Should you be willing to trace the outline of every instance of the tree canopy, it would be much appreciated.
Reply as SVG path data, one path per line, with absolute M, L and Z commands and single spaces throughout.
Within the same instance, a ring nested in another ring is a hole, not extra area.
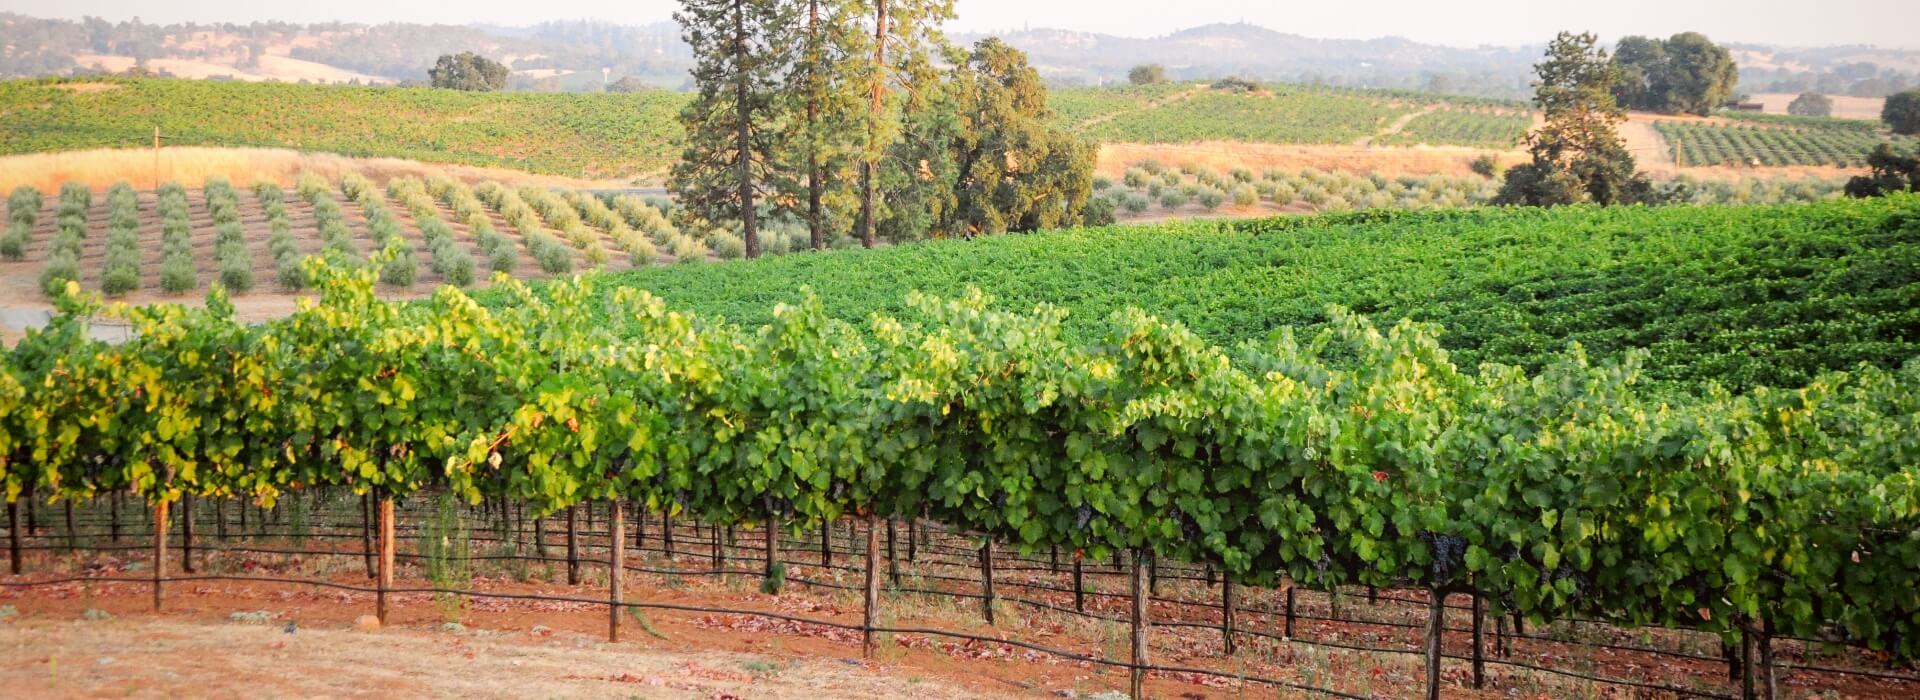
M 1616 93 L 1619 102 L 1627 108 L 1673 114 L 1687 113 L 1705 116 L 1731 98 L 1738 79 L 1738 69 L 1729 51 L 1696 32 L 1683 32 L 1664 40 L 1637 36 L 1624 37 L 1617 46 L 1614 61 L 1621 73 Z
M 504 65 L 469 51 L 454 55 L 442 55 L 429 71 L 432 87 L 472 91 L 499 91 L 505 88 L 510 70 Z
M 1544 113 L 1546 123 L 1527 137 L 1532 161 L 1510 168 L 1496 203 L 1547 206 L 1588 202 L 1608 205 L 1648 201 L 1652 194 L 1652 184 L 1636 170 L 1636 163 L 1616 131 L 1625 115 L 1613 96 L 1620 77 L 1620 68 L 1598 45 L 1594 35 L 1562 32 L 1549 46 L 1545 61 L 1536 65 L 1537 74 L 1535 103 Z
M 708 222 L 739 221 L 747 258 L 759 256 L 756 200 L 778 169 L 782 119 L 780 89 L 783 53 L 788 44 L 792 17 L 785 4 L 774 0 L 681 0 L 681 9 L 675 15 L 696 58 L 696 97 L 681 112 L 686 150 L 671 171 L 670 189 L 691 214 Z
M 1868 197 L 1883 196 L 1891 192 L 1920 191 L 1920 155 L 1903 155 L 1894 151 L 1890 143 L 1881 143 L 1869 154 L 1868 163 L 1872 174 L 1852 177 L 1845 188 L 1846 195 L 1853 197 Z
M 1805 92 L 1794 99 L 1788 106 L 1788 113 L 1795 116 L 1828 117 L 1832 115 L 1832 100 L 1827 96 L 1813 92 Z
M 1920 89 L 1913 89 L 1888 96 L 1882 110 L 1881 118 L 1896 134 L 1911 135 L 1920 135 Z
M 1143 64 L 1133 67 L 1129 72 L 1128 79 L 1132 85 L 1146 85 L 1157 84 L 1166 82 L 1165 66 L 1157 64 Z

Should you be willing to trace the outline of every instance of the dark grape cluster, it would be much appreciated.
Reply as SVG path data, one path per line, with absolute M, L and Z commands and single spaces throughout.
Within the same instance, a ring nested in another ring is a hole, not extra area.
M 769 515 L 784 517 L 792 517 L 796 512 L 791 501 L 784 497 L 769 493 L 762 493 L 760 500 L 765 504 L 765 508 Z
M 1441 533 L 1421 533 L 1420 538 L 1429 544 L 1432 556 L 1430 567 L 1430 573 L 1436 581 L 1447 579 L 1462 569 L 1463 559 L 1468 545 L 1465 539 L 1456 535 Z
M 1585 572 L 1574 570 L 1570 563 L 1563 561 L 1550 576 L 1550 580 L 1555 583 L 1564 580 L 1573 580 L 1574 591 L 1570 594 L 1569 599 L 1573 601 L 1579 601 L 1591 587 L 1591 577 Z
M 1196 543 L 1201 540 L 1203 534 L 1197 522 L 1176 505 L 1169 505 L 1166 514 L 1167 518 L 1177 523 L 1181 530 L 1183 536 L 1187 541 Z
M 1092 518 L 1093 512 L 1089 504 L 1083 503 L 1077 509 L 1076 514 L 1075 529 L 1080 530 L 1086 529 Z

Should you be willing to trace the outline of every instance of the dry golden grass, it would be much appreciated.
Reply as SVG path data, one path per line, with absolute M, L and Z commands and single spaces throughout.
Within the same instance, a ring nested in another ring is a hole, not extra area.
M 301 172 L 311 172 L 333 180 L 348 172 L 357 172 L 380 181 L 394 177 L 442 174 L 469 181 L 495 180 L 513 184 L 534 184 L 573 188 L 607 188 L 627 186 L 621 181 L 598 181 L 531 174 L 510 169 L 436 164 L 393 158 L 354 158 L 333 154 L 259 148 L 171 147 L 155 152 L 149 149 L 101 149 L 18 155 L 0 157 L 0 192 L 24 185 L 53 193 L 65 182 L 78 181 L 100 190 L 122 180 L 140 189 L 151 189 L 172 180 L 193 186 L 215 176 L 223 177 L 242 187 L 262 180 L 290 186 Z
M 287 82 L 307 81 L 329 83 L 344 83 L 356 79 L 364 83 L 380 84 L 391 83 L 391 79 L 359 73 L 331 66 L 272 53 L 260 56 L 257 65 L 245 68 L 236 65 L 237 54 L 209 59 L 156 58 L 148 62 L 149 68 L 187 79 L 201 79 L 224 77 L 246 81 L 277 80 Z M 133 57 L 105 54 L 82 54 L 75 57 L 76 64 L 85 67 L 95 67 L 114 72 L 123 72 L 136 65 Z
M 1834 105 L 1831 116 L 1839 118 L 1878 120 L 1885 103 L 1885 98 L 1867 98 L 1835 95 L 1829 97 Z M 1752 101 L 1761 103 L 1766 114 L 1786 114 L 1788 105 L 1798 97 L 1798 93 L 1762 93 L 1752 95 Z
M 1288 145 L 1222 142 L 1203 142 L 1187 144 L 1102 144 L 1095 172 L 1118 180 L 1129 166 L 1149 159 L 1170 167 L 1193 166 L 1221 171 L 1242 167 L 1257 171 L 1267 168 L 1297 170 L 1309 167 L 1324 170 L 1382 174 L 1389 177 L 1438 174 L 1456 176 L 1471 176 L 1470 162 L 1483 154 L 1494 153 L 1506 164 L 1522 162 L 1525 156 L 1517 151 L 1493 151 L 1462 147 L 1377 147 L 1346 145 Z

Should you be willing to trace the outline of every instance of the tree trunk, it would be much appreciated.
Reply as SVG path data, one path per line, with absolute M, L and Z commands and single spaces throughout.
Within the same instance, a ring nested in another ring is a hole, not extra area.
M 72 554 L 77 546 L 77 536 L 75 528 L 73 509 L 73 503 L 71 499 L 63 499 L 66 548 L 67 554 Z
M 754 259 L 760 255 L 760 243 L 758 239 L 752 167 L 752 139 L 751 134 L 752 104 L 749 86 L 750 74 L 741 67 L 735 74 L 737 174 L 738 180 L 737 187 L 746 259 Z M 734 64 L 738 67 L 748 64 L 747 33 L 745 22 L 745 1 L 735 4 L 734 21 Z
M 116 491 L 109 500 L 110 506 L 110 542 L 117 544 L 120 540 L 120 517 L 121 493 Z
M 876 211 L 875 179 L 879 154 L 878 134 L 877 127 L 883 116 L 886 78 L 886 48 L 889 31 L 889 0 L 877 0 L 875 4 L 876 11 L 873 72 L 870 99 L 870 112 L 868 126 L 867 156 L 862 165 L 861 184 L 861 239 L 864 247 L 871 248 L 875 247 Z
M 622 586 L 625 570 L 624 563 L 625 543 L 624 510 L 619 499 L 615 497 L 609 510 L 610 544 L 609 586 L 610 590 L 610 604 L 608 633 L 610 642 L 619 642 L 621 614 L 623 610 Z
M 1150 662 L 1147 642 L 1149 585 L 1147 569 L 1148 558 L 1144 550 L 1136 550 L 1133 558 L 1131 574 L 1131 673 L 1130 698 L 1145 698 L 1144 687 L 1147 666 Z
M 378 577 L 376 611 L 377 618 L 383 627 L 387 624 L 389 617 L 389 609 L 388 590 L 393 587 L 395 554 L 394 549 L 394 503 L 391 497 L 383 495 L 378 505 L 379 533 Z
M 807 145 L 808 221 L 811 247 L 816 251 L 825 250 L 826 244 L 824 237 L 824 187 L 818 153 L 819 145 L 817 141 Z M 819 94 L 823 89 L 819 72 L 822 57 L 816 54 L 810 66 L 810 83 L 806 109 L 807 133 L 817 139 L 820 129 L 820 113 Z M 812 0 L 808 3 L 809 11 L 809 40 L 813 42 L 816 49 L 822 41 L 820 9 L 821 0 Z
M 879 585 L 877 543 L 877 530 L 870 527 L 868 531 L 868 545 L 866 549 L 865 562 L 863 632 L 863 656 L 872 659 L 876 650 L 875 630 L 879 600 Z M 870 523 L 873 516 L 869 516 Z
M 1440 700 L 1441 663 L 1443 651 L 1442 638 L 1444 630 L 1445 592 L 1434 590 L 1429 592 L 1429 613 L 1425 641 L 1426 699 L 1431 700 Z
M 153 555 L 153 605 L 156 612 L 162 610 L 163 600 L 163 583 L 165 575 L 167 554 L 168 502 L 160 500 L 153 505 L 154 524 Z
M 216 516 L 216 535 L 219 540 L 224 542 L 228 539 L 227 524 L 227 517 L 225 506 L 226 499 L 217 499 L 215 512 Z

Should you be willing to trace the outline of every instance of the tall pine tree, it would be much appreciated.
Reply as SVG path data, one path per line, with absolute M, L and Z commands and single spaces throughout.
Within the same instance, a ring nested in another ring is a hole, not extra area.
M 1590 202 L 1606 205 L 1648 202 L 1654 195 L 1650 181 L 1636 170 L 1636 163 L 1618 133 L 1618 124 L 1625 120 L 1625 112 L 1616 102 L 1615 91 L 1621 79 L 1620 70 L 1604 49 L 1597 48 L 1595 35 L 1563 32 L 1550 44 L 1545 61 L 1535 66 L 1537 73 L 1535 104 L 1543 111 L 1545 124 L 1527 136 L 1531 162 L 1508 169 L 1496 203 L 1545 206 Z
M 696 216 L 710 222 L 739 220 L 748 258 L 758 257 L 760 250 L 756 206 L 760 193 L 779 169 L 779 150 L 783 142 L 781 84 L 791 45 L 791 5 L 775 0 L 681 0 L 681 8 L 674 16 L 697 60 L 693 73 L 697 88 L 696 98 L 680 114 L 686 142 L 681 159 L 672 167 L 670 185 L 680 204 Z
M 812 247 L 817 250 L 826 248 L 827 198 L 851 200 L 854 195 L 849 172 L 858 157 L 864 123 L 861 74 L 871 45 L 859 21 L 864 17 L 865 7 L 859 0 L 798 0 L 798 37 L 786 82 L 789 118 L 787 145 L 788 175 L 780 178 L 782 209 L 796 213 L 807 222 Z
M 880 160 L 898 136 L 900 120 L 889 98 L 895 85 L 908 92 L 935 79 L 930 55 L 946 44 L 939 27 L 941 23 L 954 17 L 953 0 L 864 0 L 872 20 L 872 57 L 865 70 L 868 106 L 861 170 L 861 237 L 863 245 L 870 248 L 875 245 L 876 219 L 879 215 L 876 188 Z

